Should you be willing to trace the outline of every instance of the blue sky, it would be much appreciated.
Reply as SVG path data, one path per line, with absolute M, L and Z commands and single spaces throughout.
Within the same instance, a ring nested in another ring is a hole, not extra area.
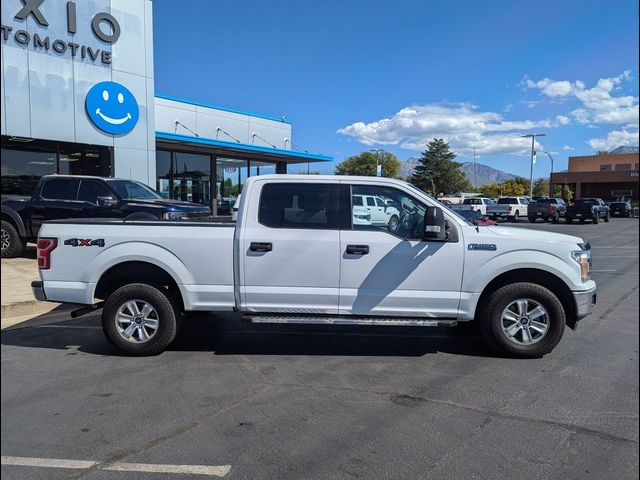
M 636 0 L 578 1 L 372 1 L 247 1 L 239 2 L 154 0 L 155 72 L 156 92 L 274 116 L 286 116 L 293 124 L 293 141 L 311 152 L 331 155 L 338 161 L 367 149 L 383 148 L 396 154 L 402 160 L 419 154 L 427 141 L 435 136 L 447 138 L 461 161 L 470 161 L 475 146 L 478 162 L 528 177 L 529 165 L 525 133 L 547 133 L 537 147 L 553 153 L 557 169 L 566 168 L 568 156 L 586 154 L 624 144 L 638 145 L 638 4 Z M 540 156 L 535 175 L 547 175 L 550 164 Z M 311 166 L 329 174 L 334 165 Z

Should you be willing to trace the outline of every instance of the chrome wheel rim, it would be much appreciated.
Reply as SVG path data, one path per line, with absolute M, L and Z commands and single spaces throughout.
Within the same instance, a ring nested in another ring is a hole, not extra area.
M 5 230 L 1 230 L 1 249 L 4 250 L 10 247 L 11 240 L 9 235 L 7 231 Z
M 115 326 L 120 336 L 125 340 L 129 342 L 138 344 L 147 342 L 154 337 L 158 330 L 159 324 L 159 317 L 156 309 L 151 304 L 146 301 L 138 299 L 132 299 L 124 303 L 117 309 L 115 320 Z
M 549 329 L 550 321 L 550 317 L 548 311 L 537 301 L 527 298 L 523 298 L 512 301 L 503 311 L 501 318 L 501 326 L 503 333 L 508 340 L 518 345 L 531 345 L 539 342 L 545 337 Z
M 394 232 L 397 230 L 399 223 L 398 219 L 396 218 L 391 218 L 389 222 L 388 227 L 390 231 Z

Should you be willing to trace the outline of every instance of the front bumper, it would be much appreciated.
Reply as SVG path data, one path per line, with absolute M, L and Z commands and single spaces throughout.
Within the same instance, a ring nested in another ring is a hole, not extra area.
M 31 285 L 33 294 L 37 301 L 47 301 L 44 289 L 43 282 L 41 281 L 32 281 Z
M 597 301 L 597 287 L 593 287 L 592 289 L 584 291 L 574 291 L 573 293 L 576 306 L 576 319 L 578 320 L 585 317 L 593 312 Z

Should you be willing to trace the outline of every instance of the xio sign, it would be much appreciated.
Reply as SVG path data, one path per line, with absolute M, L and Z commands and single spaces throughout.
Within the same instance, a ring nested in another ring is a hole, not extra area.
M 62 56 L 68 55 L 73 59 L 88 60 L 106 65 L 111 64 L 112 57 L 110 52 L 99 47 L 83 45 L 69 40 L 58 38 L 53 39 L 45 33 L 41 34 L 37 33 L 30 34 L 24 24 L 29 17 L 33 18 L 38 25 L 44 28 L 50 27 L 41 7 L 45 0 L 21 0 L 22 6 L 13 17 L 15 21 L 23 24 L 12 26 L 1 24 L 1 40 L 6 43 L 11 37 L 18 46 L 30 47 L 37 51 L 52 51 Z M 90 28 L 97 39 L 107 44 L 114 44 L 118 39 L 121 33 L 120 25 L 114 17 L 106 12 L 99 12 L 93 16 L 90 25 L 79 28 Z M 77 6 L 75 2 L 67 1 L 66 7 L 67 33 L 71 36 L 78 32 L 77 17 Z M 82 7 L 86 7 L 86 3 L 82 2 Z

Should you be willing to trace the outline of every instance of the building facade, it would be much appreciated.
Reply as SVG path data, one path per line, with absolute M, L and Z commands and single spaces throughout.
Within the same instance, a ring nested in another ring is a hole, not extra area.
M 87 2 L 60 0 L 2 0 L 1 89 L 2 193 L 29 195 L 42 175 L 54 173 L 112 176 L 136 180 L 156 188 L 163 196 L 208 204 L 215 211 L 223 198 L 236 196 L 247 176 L 263 173 L 286 172 L 290 164 L 332 160 L 327 156 L 310 154 L 293 147 L 291 123 L 287 120 L 155 94 L 153 59 L 153 12 L 151 0 L 94 0 Z
M 585 156 L 569 157 L 568 171 L 553 173 L 551 177 L 552 190 L 557 185 L 567 185 L 574 193 L 574 198 L 587 197 L 597 197 L 607 201 L 639 201 L 639 155 L 637 149 L 621 147 L 607 154 Z

